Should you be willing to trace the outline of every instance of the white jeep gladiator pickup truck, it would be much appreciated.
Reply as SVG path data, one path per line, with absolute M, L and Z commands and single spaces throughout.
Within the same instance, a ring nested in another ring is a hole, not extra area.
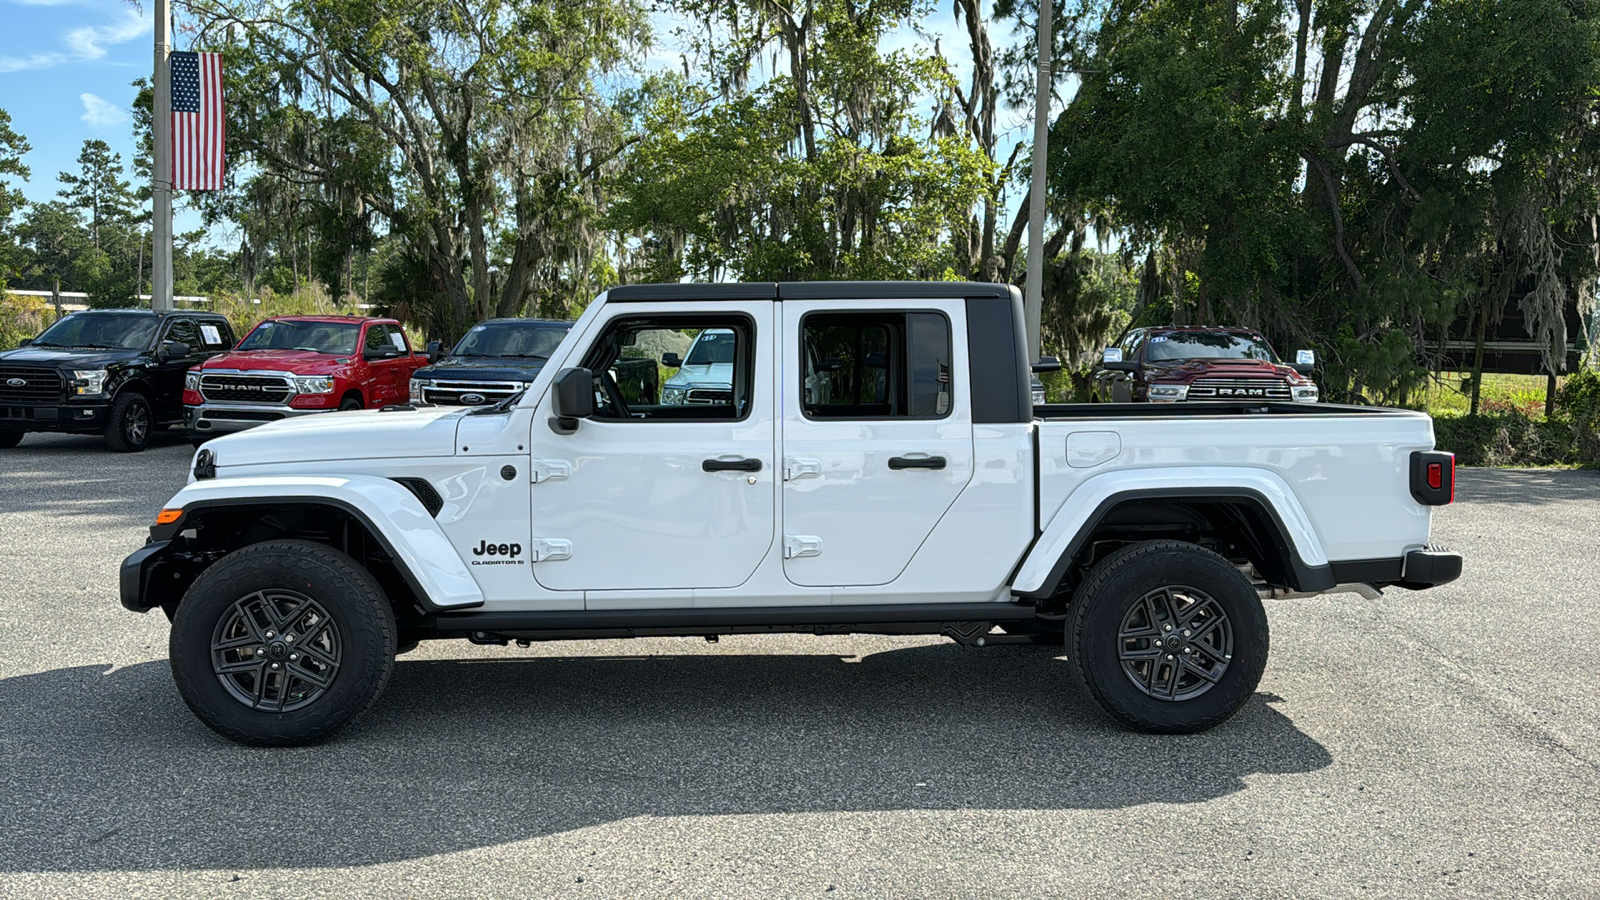
M 1032 405 L 1018 292 L 994 283 L 836 283 L 626 285 L 592 302 L 528 390 L 490 407 L 393 407 L 284 421 L 211 441 L 194 456 L 191 482 L 161 510 L 148 542 L 121 566 L 121 602 L 136 612 L 161 607 L 171 619 L 170 660 L 180 694 L 205 724 L 237 742 L 302 745 L 332 733 L 376 700 L 399 654 L 428 638 L 489 642 L 786 632 L 940 634 L 973 646 L 1026 634 L 1065 641 L 1077 675 L 1108 714 L 1132 729 L 1166 733 L 1205 730 L 1233 715 L 1258 685 L 1269 649 L 1264 597 L 1441 585 L 1459 576 L 1461 557 L 1429 545 L 1430 509 L 1453 499 L 1453 456 L 1433 451 L 1432 420 L 1416 412 L 1300 403 Z M 731 391 L 695 404 L 663 402 L 663 347 L 682 347 L 711 328 L 731 335 Z

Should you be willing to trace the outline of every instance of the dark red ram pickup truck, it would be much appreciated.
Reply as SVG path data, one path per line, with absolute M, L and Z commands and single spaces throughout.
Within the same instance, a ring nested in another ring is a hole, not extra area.
M 1266 339 L 1253 329 L 1217 327 L 1156 327 L 1133 329 L 1117 346 L 1105 349 L 1102 361 L 1092 375 L 1092 400 L 1099 402 L 1175 402 L 1205 400 L 1237 401 L 1246 400 L 1318 402 L 1320 389 L 1307 375 L 1315 365 L 1312 350 L 1298 350 L 1294 364 L 1282 363 Z

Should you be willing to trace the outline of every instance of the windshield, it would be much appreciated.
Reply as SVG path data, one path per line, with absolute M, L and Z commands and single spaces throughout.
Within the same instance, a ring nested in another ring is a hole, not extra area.
M 736 338 L 732 331 L 719 329 L 703 332 L 691 349 L 689 355 L 684 361 L 684 366 L 700 366 L 716 364 L 730 364 L 734 363 Z
M 570 328 L 570 324 L 503 322 L 491 322 L 475 326 L 458 344 L 451 355 L 473 357 L 523 357 L 547 359 L 559 345 Z
M 143 314 L 76 313 L 68 315 L 55 323 L 32 342 L 32 346 L 132 350 L 140 350 L 148 346 L 160 322 L 155 316 Z
M 238 345 L 237 350 L 298 350 L 341 355 L 353 355 L 360 330 L 360 323 L 269 320 L 260 324 Z
M 1276 362 L 1276 358 L 1270 347 L 1264 340 L 1240 333 L 1192 332 L 1151 336 L 1146 343 L 1145 355 L 1146 361 L 1169 361 L 1193 359 L 1243 359 Z

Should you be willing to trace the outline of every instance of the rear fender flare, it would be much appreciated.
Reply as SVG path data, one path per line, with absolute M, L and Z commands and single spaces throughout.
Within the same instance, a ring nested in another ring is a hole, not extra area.
M 1137 500 L 1217 500 L 1236 499 L 1257 504 L 1270 516 L 1288 550 L 1297 590 L 1309 591 L 1330 589 L 1336 583 L 1325 552 L 1308 515 L 1289 485 L 1276 472 L 1239 466 L 1172 469 L 1142 469 L 1107 473 L 1087 480 L 1071 493 L 1025 557 L 1013 581 L 1013 594 L 1034 599 L 1050 598 L 1059 587 L 1079 550 L 1106 514 L 1121 503 Z

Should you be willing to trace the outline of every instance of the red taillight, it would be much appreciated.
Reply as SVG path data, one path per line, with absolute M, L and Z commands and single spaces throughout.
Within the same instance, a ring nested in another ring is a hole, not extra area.
M 1454 499 L 1455 477 L 1455 459 L 1453 454 L 1441 451 L 1419 451 L 1411 453 L 1409 479 L 1411 495 L 1420 503 L 1429 506 L 1437 506 L 1452 503 Z
M 1442 464 L 1438 463 L 1430 463 L 1427 467 L 1426 481 L 1429 487 L 1434 490 L 1440 490 L 1443 486 L 1443 481 Z

